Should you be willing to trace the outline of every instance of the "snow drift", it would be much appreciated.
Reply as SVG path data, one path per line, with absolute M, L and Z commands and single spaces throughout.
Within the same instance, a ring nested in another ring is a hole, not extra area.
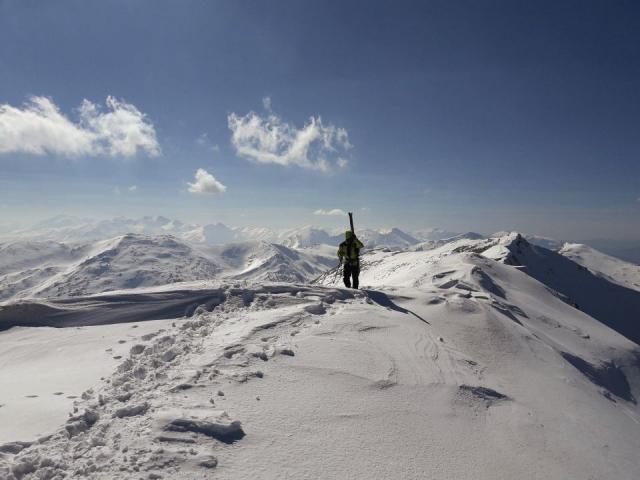
M 45 325 L 88 329 L 129 328 L 127 321 L 165 318 L 155 331 L 126 338 L 127 350 L 110 374 L 87 385 L 79 398 L 69 399 L 70 416 L 57 410 L 58 427 L 10 439 L 0 446 L 0 477 L 9 479 L 68 478 L 206 478 L 214 475 L 229 479 L 322 477 L 327 478 L 487 479 L 502 478 L 577 479 L 592 478 L 631 479 L 640 476 L 636 455 L 640 446 L 640 349 L 634 324 L 636 290 L 624 286 L 634 271 L 588 256 L 590 267 L 572 261 L 568 249 L 563 254 L 530 244 L 516 233 L 486 238 L 470 235 L 401 250 L 377 249 L 362 256 L 361 291 L 345 290 L 331 273 L 319 277 L 316 285 L 220 279 L 218 286 L 196 282 L 133 289 L 71 298 L 27 298 L 2 304 L 0 323 L 19 327 L 0 333 L 0 342 L 21 328 L 42 334 L 40 345 L 46 347 L 47 327 L 28 328 L 23 325 Z M 197 253 L 237 278 L 250 271 L 259 277 L 275 268 L 266 258 L 302 271 L 311 255 L 261 244 L 202 248 Z M 0 423 L 20 432 L 18 419 L 3 414 L 3 409 L 27 409 L 25 396 L 0 397 Z M 13 356 L 34 348 L 19 341 L 12 346 Z M 5 362 L 2 374 L 20 371 L 17 363 Z M 113 349 L 114 335 L 105 336 L 103 349 Z

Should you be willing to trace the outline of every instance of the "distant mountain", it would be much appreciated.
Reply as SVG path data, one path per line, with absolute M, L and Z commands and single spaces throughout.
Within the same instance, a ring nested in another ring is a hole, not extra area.
M 107 239 L 130 233 L 148 235 L 169 234 L 189 243 L 198 244 L 214 245 L 246 241 L 262 241 L 279 244 L 292 248 L 302 248 L 319 245 L 338 245 L 344 238 L 343 234 L 334 234 L 312 226 L 278 231 L 262 227 L 230 227 L 221 223 L 215 223 L 203 225 L 187 224 L 161 216 L 153 217 L 147 216 L 137 219 L 122 217 L 96 221 L 68 216 L 59 216 L 38 223 L 29 228 L 2 234 L 0 240 L 16 240 L 23 239 L 67 242 L 83 242 Z M 356 232 L 368 249 L 380 246 L 405 247 L 419 243 L 419 239 L 397 228 L 389 229 L 363 229 Z M 433 230 L 433 236 L 439 236 L 442 231 L 437 234 Z
M 570 303 L 640 345 L 640 330 L 637 326 L 637 320 L 640 316 L 640 292 L 613 282 L 605 276 L 593 272 L 584 266 L 573 261 L 570 256 L 577 258 L 579 251 L 566 251 L 566 255 L 541 247 L 533 245 L 520 235 L 514 232 L 497 240 L 496 244 L 482 253 L 486 257 L 511 265 L 516 266 L 529 275 L 561 295 Z M 602 255 L 595 255 L 591 252 L 587 258 L 588 262 L 604 264 L 607 271 L 612 263 L 603 260 Z
M 299 251 L 282 245 L 259 241 L 251 241 L 208 247 L 203 247 L 201 251 L 220 264 L 225 266 L 225 277 L 253 282 L 275 281 L 286 282 L 306 282 L 317 276 L 337 263 L 335 258 Z
M 107 240 L 70 244 L 29 240 L 0 243 L 0 301 L 17 298 L 38 297 L 63 297 L 90 294 L 116 290 L 163 285 L 185 281 L 235 279 L 251 282 L 275 281 L 292 282 L 307 282 L 336 264 L 334 255 L 329 256 L 299 251 L 281 245 L 260 241 L 229 243 L 222 245 L 189 244 L 167 234 L 151 235 L 127 234 Z
M 640 291 L 640 266 L 619 259 L 605 254 L 586 245 L 566 243 L 559 251 L 560 254 L 585 267 L 596 275 L 623 286 Z
M 378 246 L 401 247 L 405 247 L 417 244 L 419 240 L 407 233 L 397 228 L 393 228 L 389 229 L 384 229 L 376 230 L 366 229 L 358 233 L 358 238 L 364 243 L 366 247 L 370 248 Z
M 199 226 L 184 233 L 176 232 L 183 240 L 196 243 L 202 243 L 210 245 L 221 244 L 237 241 L 239 237 L 237 232 L 221 223 L 214 224 L 208 224 L 203 226 Z
M 37 230 L 42 229 L 54 229 L 59 228 L 74 227 L 83 224 L 87 224 L 93 222 L 87 218 L 81 218 L 68 215 L 58 215 L 53 217 L 43 220 L 34 224 L 33 229 Z
M 435 228 L 426 228 L 413 231 L 411 233 L 412 236 L 422 242 L 429 241 L 437 240 L 441 240 L 454 237 L 460 233 L 458 232 L 448 231 L 443 229 Z
M 105 220 L 96 220 L 67 216 L 59 216 L 37 223 L 31 227 L 3 234 L 0 239 L 11 240 L 27 239 L 34 240 L 51 240 L 63 242 L 83 242 L 107 239 L 131 233 L 152 235 L 157 234 L 171 234 L 180 236 L 198 227 L 197 225 L 186 225 L 179 221 L 160 216 L 154 217 L 147 216 L 135 219 L 124 217 L 117 217 Z
M 307 226 L 302 228 L 284 231 L 277 236 L 277 243 L 293 248 L 299 248 L 322 244 L 337 245 L 345 238 L 341 235 L 332 235 L 321 229 Z
M 618 240 L 593 239 L 591 240 L 585 240 L 581 242 L 586 244 L 604 253 L 615 257 L 625 261 L 640 265 L 640 240 L 636 239 Z
M 277 232 L 267 227 L 252 227 L 236 227 L 233 229 L 236 234 L 238 239 L 272 242 L 276 242 L 278 238 Z
M 468 232 L 464 233 L 458 234 L 448 238 L 437 240 L 424 241 L 412 246 L 409 250 L 416 251 L 422 251 L 431 250 L 442 246 L 446 244 L 450 244 L 459 240 L 481 240 L 486 238 L 482 235 L 474 232 Z
M 144 286 L 154 286 L 190 280 L 213 279 L 222 274 L 223 268 L 197 252 L 191 247 L 167 235 L 148 236 L 135 234 L 128 234 L 117 238 L 79 245 L 70 246 L 51 242 L 27 242 L 21 244 L 0 245 L 0 259 L 10 250 L 19 250 L 24 260 L 5 266 L 0 272 L 1 301 L 13 297 L 60 297 L 81 295 Z

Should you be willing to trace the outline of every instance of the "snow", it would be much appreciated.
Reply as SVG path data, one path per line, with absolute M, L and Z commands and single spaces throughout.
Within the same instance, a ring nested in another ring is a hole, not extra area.
M 409 234 L 397 228 L 392 228 L 390 229 L 386 229 L 374 230 L 366 229 L 358 233 L 358 237 L 368 248 L 372 248 L 378 246 L 405 247 L 419 243 L 419 240 L 413 237 Z
M 35 439 L 48 433 L 63 423 L 76 398 L 80 398 L 82 392 L 93 386 L 98 378 L 109 376 L 120 359 L 127 356 L 132 343 L 141 336 L 155 332 L 170 325 L 171 321 L 151 321 L 116 325 L 69 328 L 33 328 L 17 327 L 0 333 L 0 405 L 0 443 L 23 439 Z
M 422 242 L 429 241 L 437 240 L 441 240 L 454 237 L 460 233 L 437 228 L 425 228 L 410 232 L 412 236 Z
M 311 246 L 298 250 L 261 242 L 192 249 L 222 269 L 227 277 L 129 289 L 72 298 L 27 298 L 4 303 L 0 312 L 0 334 L 0 361 L 10 361 L 0 374 L 34 392 L 37 380 L 20 372 L 28 367 L 75 373 L 83 381 L 64 390 L 82 391 L 51 424 L 28 430 L 38 414 L 23 394 L 0 400 L 3 409 L 26 412 L 22 417 L 10 414 L 1 418 L 4 446 L 0 444 L 0 478 L 28 480 L 39 478 L 253 478 L 560 479 L 631 479 L 640 476 L 637 454 L 640 445 L 640 350 L 630 318 L 636 318 L 636 291 L 621 284 L 632 278 L 633 270 L 582 248 L 566 247 L 559 253 L 531 244 L 515 231 L 492 236 L 464 235 L 405 248 L 377 248 L 362 255 L 361 291 L 343 289 L 334 274 L 321 275 L 314 285 L 304 281 L 270 283 L 265 276 L 281 266 L 295 278 L 304 263 L 335 248 Z M 55 355 L 57 345 L 78 346 L 78 354 Z M 54 377 L 41 396 L 64 381 Z M 5 338 L 13 338 L 14 351 L 5 350 Z M 89 371 L 94 362 L 105 370 Z M 583 265 L 570 259 L 580 253 Z
M 588 269 L 593 273 L 609 281 L 628 288 L 640 291 L 640 266 L 621 260 L 598 251 L 586 245 L 566 243 L 560 250 L 559 253 L 576 263 Z
M 110 239 L 84 243 L 67 243 L 25 240 L 0 243 L 0 301 L 5 300 L 36 297 L 47 298 L 83 295 L 124 289 L 171 284 L 199 280 L 237 279 L 251 282 L 274 281 L 307 281 L 316 277 L 330 266 L 336 263 L 334 251 L 328 256 L 320 252 L 295 250 L 281 245 L 264 242 L 244 242 L 211 246 L 186 244 L 169 235 L 151 235 L 128 234 Z
M 638 329 L 636 320 L 640 315 L 640 292 L 620 285 L 594 273 L 578 263 L 571 261 L 568 257 L 545 248 L 532 245 L 519 235 L 514 233 L 500 239 L 498 243 L 508 250 L 508 255 L 500 260 L 506 264 L 522 266 L 528 275 L 538 280 L 554 291 L 563 296 L 566 302 L 583 311 L 634 341 L 640 344 L 640 329 Z
M 309 226 L 294 229 L 276 230 L 264 227 L 230 227 L 221 223 L 201 225 L 195 224 L 187 224 L 161 216 L 136 218 L 118 217 L 102 220 L 94 220 L 64 216 L 59 216 L 36 224 L 31 227 L 0 234 L 0 241 L 11 241 L 28 239 L 34 241 L 87 242 L 122 236 L 127 234 L 150 235 L 172 235 L 178 240 L 192 244 L 211 245 L 219 245 L 229 243 L 254 241 L 280 244 L 294 249 L 320 245 L 328 245 L 337 246 L 344 238 L 344 231 L 330 232 L 325 229 Z M 423 240 L 437 240 L 454 236 L 454 233 L 436 229 L 427 229 L 420 232 L 417 237 L 398 228 L 389 229 L 360 229 L 359 234 L 367 246 L 371 248 L 378 246 L 403 247 L 417 243 Z

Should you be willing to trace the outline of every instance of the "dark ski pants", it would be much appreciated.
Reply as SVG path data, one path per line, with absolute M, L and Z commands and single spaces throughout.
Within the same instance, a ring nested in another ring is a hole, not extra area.
M 359 275 L 360 269 L 359 264 L 351 264 L 347 262 L 344 266 L 343 275 L 343 280 L 346 287 L 351 288 L 358 289 L 359 281 Z M 353 279 L 353 282 L 350 280 Z

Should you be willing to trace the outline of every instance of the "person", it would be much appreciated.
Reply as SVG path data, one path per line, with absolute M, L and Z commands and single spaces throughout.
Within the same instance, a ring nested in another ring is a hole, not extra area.
M 359 251 L 365 246 L 357 238 L 352 231 L 345 231 L 345 241 L 339 245 L 338 254 L 341 264 L 344 260 L 343 279 L 344 283 L 347 288 L 351 288 L 358 289 L 359 281 L 360 264 L 359 261 Z

